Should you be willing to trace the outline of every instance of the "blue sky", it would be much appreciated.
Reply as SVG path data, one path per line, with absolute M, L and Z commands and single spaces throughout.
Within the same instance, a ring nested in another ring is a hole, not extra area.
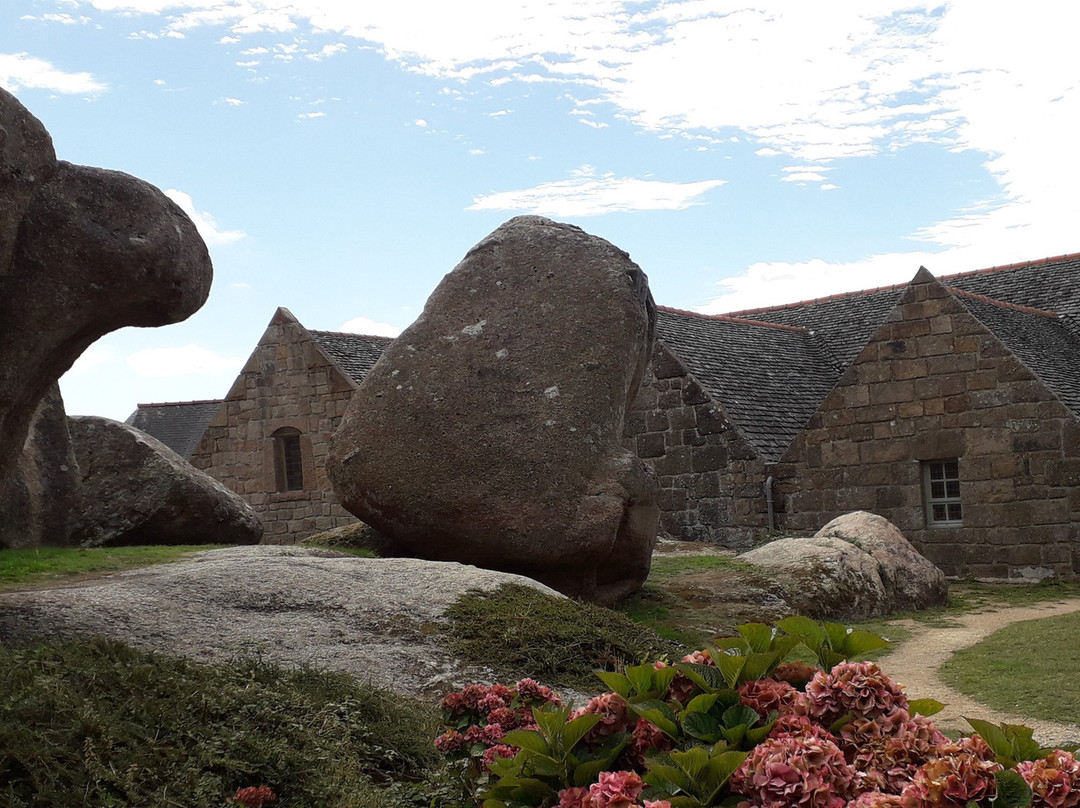
M 0 7 L 0 79 L 50 130 L 60 159 L 126 171 L 161 187 L 194 217 L 210 247 L 216 275 L 209 303 L 187 322 L 154 330 L 124 329 L 98 341 L 61 380 L 69 412 L 124 419 L 138 402 L 222 398 L 277 307 L 287 305 L 309 328 L 391 334 L 414 320 L 431 290 L 475 242 L 514 214 L 538 213 L 574 223 L 627 249 L 646 272 L 659 304 L 715 314 L 907 281 L 921 265 L 942 274 L 1080 251 L 1074 191 L 1080 178 L 1074 138 L 1080 119 L 1080 75 L 1073 38 L 1080 25 L 1080 4 L 1034 1 L 1021 5 L 968 2 L 653 0 L 386 0 L 5 0 Z

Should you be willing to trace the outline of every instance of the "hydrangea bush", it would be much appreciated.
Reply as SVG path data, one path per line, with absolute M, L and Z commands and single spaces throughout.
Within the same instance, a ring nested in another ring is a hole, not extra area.
M 971 721 L 975 734 L 955 742 L 943 735 L 929 718 L 943 706 L 932 700 L 909 700 L 901 687 L 872 662 L 849 661 L 887 643 L 879 636 L 791 617 L 775 626 L 748 624 L 739 628 L 740 637 L 723 639 L 672 664 L 663 661 L 597 674 L 611 690 L 576 709 L 563 705 L 558 695 L 528 678 L 511 687 L 472 685 L 445 697 L 442 713 L 448 730 L 434 742 L 437 748 L 459 764 L 475 805 L 490 808 L 840 808 L 1071 808 L 1080 805 L 1080 762 L 1072 755 L 1076 748 L 1040 749 L 1028 728 Z M 819 667 L 784 660 L 798 644 L 816 654 Z

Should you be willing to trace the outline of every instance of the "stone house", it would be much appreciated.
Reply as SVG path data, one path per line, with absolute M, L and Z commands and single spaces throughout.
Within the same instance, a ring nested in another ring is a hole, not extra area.
M 717 317 L 662 309 L 654 360 L 626 431 L 633 448 L 652 463 L 662 481 L 662 526 L 676 538 L 713 540 L 731 547 L 745 547 L 771 526 L 789 533 L 811 532 L 841 513 L 863 508 L 892 520 L 921 551 L 948 574 L 995 577 L 1044 576 L 1077 577 L 1080 568 L 1080 254 L 934 279 L 924 268 L 908 284 Z
M 264 543 L 290 542 L 319 531 L 358 521 L 338 504 L 324 468 L 330 434 L 334 432 L 355 389 L 391 340 L 383 337 L 308 330 L 285 308 L 278 309 L 224 400 L 140 405 L 127 422 L 154 436 L 247 500 L 264 523 Z
M 1080 576 L 1080 254 L 937 278 L 922 268 L 910 283 L 729 315 L 709 316 L 659 307 L 654 357 L 626 426 L 626 445 L 653 466 L 661 481 L 661 527 L 674 538 L 711 541 L 742 550 L 771 529 L 810 533 L 837 515 L 856 509 L 874 511 L 893 521 L 920 550 L 951 576 Z M 390 340 L 306 329 L 285 309 L 280 308 L 224 401 L 140 406 L 129 421 L 155 435 L 248 500 L 265 521 L 267 541 L 285 541 L 354 521 L 337 503 L 323 468 L 326 444 L 355 388 Z

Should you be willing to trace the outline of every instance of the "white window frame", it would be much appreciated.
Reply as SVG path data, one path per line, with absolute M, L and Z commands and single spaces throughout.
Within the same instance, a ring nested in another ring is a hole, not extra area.
M 960 527 L 963 523 L 963 513 L 961 495 L 961 483 L 958 457 L 931 461 L 922 461 L 922 470 L 924 501 L 927 528 Z

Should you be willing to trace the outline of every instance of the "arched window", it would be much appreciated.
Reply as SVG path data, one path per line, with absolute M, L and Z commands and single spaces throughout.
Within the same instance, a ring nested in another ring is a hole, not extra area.
M 298 491 L 304 489 L 303 463 L 301 445 L 301 433 L 296 428 L 285 427 L 273 432 L 275 465 L 276 485 L 278 491 Z

